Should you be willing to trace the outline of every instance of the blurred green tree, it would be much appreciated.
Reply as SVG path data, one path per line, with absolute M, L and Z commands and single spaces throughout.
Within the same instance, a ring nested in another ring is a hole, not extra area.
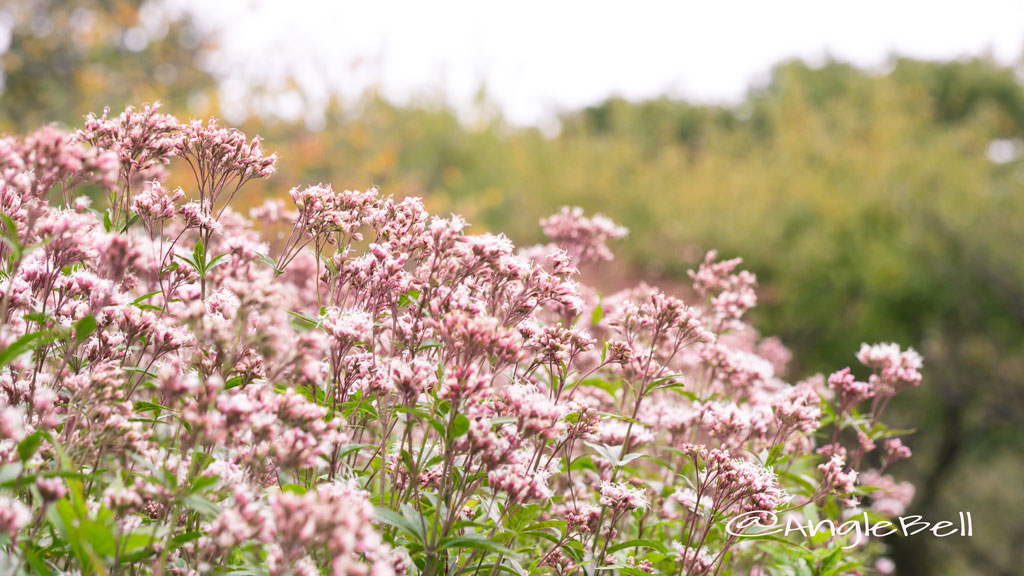
M 25 131 L 53 121 L 76 125 L 87 112 L 100 112 L 106 105 L 116 112 L 129 105 L 159 100 L 173 111 L 183 112 L 190 106 L 203 114 L 211 111 L 215 101 L 215 80 L 197 64 L 202 49 L 211 39 L 196 28 L 185 13 L 177 14 L 168 2 L 116 0 L 7 0 L 0 8 L 0 28 L 10 40 L 2 51 L 2 75 L 0 84 L 0 131 Z

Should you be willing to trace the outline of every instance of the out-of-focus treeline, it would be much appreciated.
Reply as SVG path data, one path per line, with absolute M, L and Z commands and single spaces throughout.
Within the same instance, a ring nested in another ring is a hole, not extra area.
M 762 303 L 754 324 L 780 336 L 795 352 L 795 376 L 846 366 L 861 342 L 895 340 L 924 352 L 927 371 L 925 385 L 907 394 L 895 417 L 918 432 L 907 440 L 917 455 L 897 474 L 918 484 L 912 512 L 934 521 L 973 511 L 975 537 L 940 539 L 925 535 L 891 541 L 900 574 L 1018 574 L 1024 559 L 1024 431 L 1024 145 L 1024 87 L 1013 69 L 982 59 L 937 63 L 894 58 L 886 72 L 869 72 L 836 62 L 813 67 L 799 61 L 781 64 L 739 104 L 721 108 L 668 99 L 632 102 L 616 99 L 561 115 L 559 134 L 549 137 L 537 129 L 511 127 L 484 101 L 474 122 L 460 122 L 458 113 L 441 104 L 398 106 L 371 94 L 359 102 L 334 103 L 319 129 L 252 117 L 241 128 L 267 137 L 267 148 L 280 152 L 279 174 L 247 193 L 253 205 L 294 185 L 331 181 L 337 189 L 376 185 L 389 194 L 423 196 L 432 212 L 461 212 L 480 230 L 501 230 L 521 244 L 539 239 L 538 219 L 567 204 L 605 213 L 631 229 L 613 274 L 602 280 L 610 289 L 636 279 L 681 283 L 706 249 L 717 248 L 725 256 L 741 255 L 760 278 Z M 140 12 L 137 2 L 12 0 L 0 8 L 11 34 L 3 57 L 0 128 L 22 132 L 52 120 L 77 126 L 83 113 L 159 99 L 179 117 L 217 113 L 216 80 L 198 64 L 216 37 L 204 36 L 185 17 L 171 18 L 151 5 Z

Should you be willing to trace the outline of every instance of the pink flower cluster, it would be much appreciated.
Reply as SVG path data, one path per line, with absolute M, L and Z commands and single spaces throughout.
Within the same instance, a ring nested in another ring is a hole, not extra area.
M 583 210 L 578 207 L 565 207 L 558 213 L 541 220 L 541 225 L 546 236 L 565 250 L 577 265 L 613 260 L 613 254 L 607 245 L 608 241 L 623 237 L 627 234 L 627 229 L 617 225 L 610 219 L 600 214 L 590 217 L 584 216 Z
M 430 216 L 419 199 L 384 197 L 378 190 L 338 191 L 327 185 L 291 189 L 292 210 L 273 200 L 244 217 L 229 204 L 246 182 L 273 174 L 277 156 L 263 152 L 260 141 L 211 121 L 183 123 L 150 107 L 90 118 L 74 137 L 48 128 L 26 138 L 0 138 L 0 259 L 0 552 L 70 570 L 197 574 L 214 565 L 228 572 L 361 575 L 526 572 L 544 567 L 562 575 L 624 569 L 649 573 L 715 574 L 726 561 L 746 566 L 772 561 L 722 535 L 718 523 L 741 514 L 767 515 L 782 508 L 859 506 L 858 495 L 882 514 L 899 511 L 913 492 L 886 472 L 911 452 L 877 419 L 892 395 L 920 383 L 921 357 L 892 345 L 865 346 L 857 357 L 872 374 L 860 382 L 849 369 L 792 384 L 783 379 L 790 354 L 776 339 L 761 337 L 744 319 L 756 302 L 754 275 L 710 253 L 692 276 L 693 291 L 669 294 L 645 285 L 602 297 L 581 282 L 578 267 L 611 259 L 608 243 L 626 232 L 606 218 L 567 208 L 541 223 L 552 243 L 518 250 L 505 235 L 469 234 L 464 219 Z M 106 188 L 114 202 L 93 210 L 77 186 L 86 182 Z M 168 191 L 163 181 L 169 168 L 194 177 L 194 185 Z M 859 467 L 871 457 L 878 461 L 870 491 L 857 483 Z M 48 202 L 54 188 L 61 188 L 63 203 Z M 20 541 L 44 538 L 46 545 L 22 546 Z

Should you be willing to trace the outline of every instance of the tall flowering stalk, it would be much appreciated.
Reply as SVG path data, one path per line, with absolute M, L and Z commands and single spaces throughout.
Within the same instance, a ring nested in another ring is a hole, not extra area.
M 109 118 L 109 109 L 105 109 L 101 116 L 90 115 L 85 118 L 85 127 L 76 133 L 77 139 L 93 145 L 92 150 L 100 151 L 117 159 L 118 169 L 116 187 L 110 186 L 110 221 L 122 230 L 127 228 L 134 188 L 143 182 L 159 179 L 164 175 L 164 168 L 174 154 L 181 141 L 179 122 L 172 116 L 158 113 L 159 104 L 146 105 L 140 112 L 130 106 L 116 118 Z M 78 148 L 84 150 L 90 150 L 84 147 Z
M 792 384 L 782 380 L 790 354 L 776 339 L 760 337 L 743 319 L 756 302 L 755 276 L 711 252 L 692 274 L 693 293 L 670 295 L 645 285 L 605 297 L 579 282 L 577 267 L 611 259 L 610 242 L 626 233 L 607 218 L 568 208 L 541 223 L 551 243 L 518 250 L 504 235 L 470 235 L 463 219 L 431 217 L 418 199 L 383 197 L 378 190 L 338 191 L 327 185 L 291 189 L 292 211 L 273 201 L 245 217 L 229 204 L 249 180 L 271 176 L 277 156 L 264 154 L 259 141 L 211 121 L 182 123 L 150 107 L 90 118 L 76 135 L 48 128 L 29 136 L 0 138 L 0 292 L 0 566 L 13 573 L 223 573 L 375 575 L 406 574 L 735 574 L 803 571 L 850 542 L 841 536 L 811 541 L 757 540 L 748 545 L 724 526 L 740 517 L 751 531 L 776 515 L 899 515 L 914 489 L 886 472 L 911 451 L 878 420 L 893 395 L 920 383 L 920 356 L 891 344 L 866 346 L 857 354 L 864 378 L 847 369 Z M 851 570 L 880 553 L 877 544 L 863 543 L 827 574 Z M 191 171 L 195 184 L 169 192 L 162 179 L 170 169 Z M 110 192 L 104 213 L 91 208 L 82 184 Z M 253 220 L 291 230 L 280 238 L 262 237 Z

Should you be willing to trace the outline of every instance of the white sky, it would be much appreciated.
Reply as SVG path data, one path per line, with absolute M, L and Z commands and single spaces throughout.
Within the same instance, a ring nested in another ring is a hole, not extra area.
M 396 101 L 441 96 L 465 110 L 484 81 L 490 98 L 499 104 L 510 121 L 519 124 L 545 124 L 560 110 L 582 107 L 613 95 L 640 98 L 669 94 L 704 101 L 736 101 L 749 85 L 765 78 L 772 65 L 791 56 L 820 61 L 826 54 L 864 66 L 882 67 L 892 53 L 936 60 L 989 53 L 1002 62 L 1018 62 L 1024 50 L 1024 0 L 866 0 L 841 2 L 826 0 L 623 2 L 556 0 L 497 3 L 449 0 L 416 1 L 270 0 L 177 0 L 192 6 L 206 24 L 220 30 L 224 46 L 211 63 L 225 79 L 225 103 L 242 102 L 246 82 L 275 87 L 290 70 L 315 103 L 331 89 L 354 99 L 372 85 Z M 280 98 L 272 105 L 287 115 L 301 115 L 306 108 L 294 95 Z

